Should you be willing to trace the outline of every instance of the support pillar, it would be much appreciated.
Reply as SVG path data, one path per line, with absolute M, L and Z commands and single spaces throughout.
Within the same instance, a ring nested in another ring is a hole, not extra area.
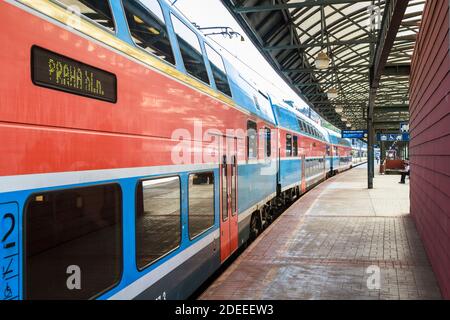
M 368 189 L 373 189 L 373 182 L 375 170 L 374 165 L 374 130 L 373 121 L 374 105 L 376 93 L 376 88 L 370 88 L 369 99 L 368 111 L 367 118 L 368 142 Z

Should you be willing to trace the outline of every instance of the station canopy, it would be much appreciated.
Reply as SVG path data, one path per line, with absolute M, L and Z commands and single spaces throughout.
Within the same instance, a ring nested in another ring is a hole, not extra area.
M 347 0 L 221 0 L 268 61 L 286 82 L 318 113 L 328 121 L 340 129 L 366 129 L 369 109 L 370 89 L 375 87 L 371 120 L 377 131 L 399 129 L 399 122 L 409 121 L 409 77 L 411 60 L 425 2 L 421 0 L 352 1 Z M 330 63 L 327 68 L 319 69 L 316 62 L 320 53 L 324 64 Z

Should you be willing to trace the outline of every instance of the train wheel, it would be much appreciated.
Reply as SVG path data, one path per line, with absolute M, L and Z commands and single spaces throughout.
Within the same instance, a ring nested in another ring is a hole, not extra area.
M 270 207 L 266 205 L 262 210 L 262 216 L 264 221 L 263 222 L 263 229 L 267 228 L 272 222 L 273 221 L 272 217 L 273 218 L 270 211 Z
M 260 218 L 260 216 L 258 212 L 256 212 L 252 214 L 252 216 L 250 224 L 250 239 L 251 241 L 257 238 L 260 233 L 262 228 Z

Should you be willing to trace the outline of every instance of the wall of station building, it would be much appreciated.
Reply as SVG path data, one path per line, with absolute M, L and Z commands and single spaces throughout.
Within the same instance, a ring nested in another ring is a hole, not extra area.
M 424 244 L 443 295 L 446 299 L 450 299 L 450 68 L 449 45 L 449 0 L 436 1 L 428 0 L 426 3 L 420 32 L 417 39 L 412 65 L 410 83 L 410 133 L 411 137 L 410 148 L 411 174 L 411 213 Z

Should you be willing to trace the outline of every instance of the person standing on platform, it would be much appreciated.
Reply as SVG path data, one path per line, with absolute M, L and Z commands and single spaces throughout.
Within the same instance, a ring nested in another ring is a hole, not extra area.
M 406 160 L 404 164 L 404 169 L 401 173 L 401 179 L 399 183 L 401 184 L 405 184 L 405 180 L 407 175 L 409 176 L 410 175 L 410 171 L 409 160 Z

